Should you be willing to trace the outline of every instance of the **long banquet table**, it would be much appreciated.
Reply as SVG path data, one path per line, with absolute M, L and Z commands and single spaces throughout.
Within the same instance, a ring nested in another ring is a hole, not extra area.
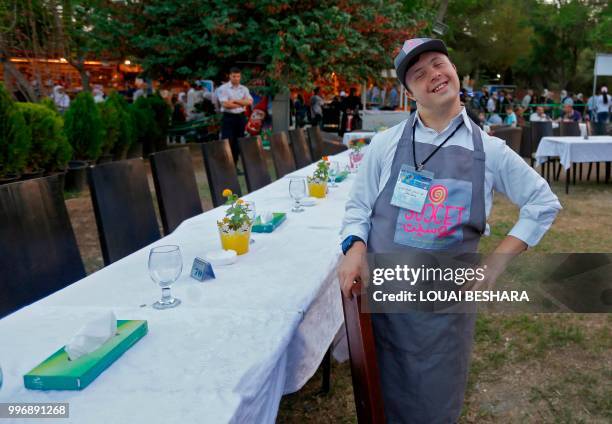
M 330 188 L 327 198 L 300 214 L 289 212 L 292 205 L 288 192 L 288 177 L 311 175 L 314 163 L 243 197 L 255 201 L 258 211 L 288 211 L 287 221 L 271 234 L 254 234 L 250 252 L 231 265 L 215 267 L 216 280 L 198 282 L 188 277 L 194 257 L 221 248 L 215 222 L 224 215 L 225 207 L 219 207 L 185 221 L 170 235 L 51 295 L 0 320 L 0 365 L 4 373 L 4 385 L 0 389 L 0 402 L 70 402 L 70 420 L 58 418 L 58 422 L 116 423 L 181 422 L 221 423 L 226 422 L 275 422 L 281 395 L 297 391 L 311 378 L 343 323 L 340 293 L 334 271 L 339 260 L 339 229 L 354 175 L 350 176 L 336 188 Z M 24 388 L 22 376 L 65 343 L 94 312 L 114 311 L 118 319 L 148 319 L 149 333 L 83 391 L 32 391 Z M 181 299 L 183 304 L 171 310 L 158 311 L 149 306 L 160 296 L 160 289 L 148 277 L 147 262 L 149 248 L 166 244 L 180 245 L 184 262 L 182 275 L 172 288 L 173 295 Z M 343 166 L 348 163 L 347 151 L 333 157 Z

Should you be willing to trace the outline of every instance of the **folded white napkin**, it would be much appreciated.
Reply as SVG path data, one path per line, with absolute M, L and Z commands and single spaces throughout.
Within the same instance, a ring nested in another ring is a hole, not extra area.
M 117 330 L 117 321 L 114 313 L 111 311 L 97 314 L 79 330 L 65 346 L 65 350 L 71 360 L 75 360 L 80 357 L 96 350 L 116 334 Z

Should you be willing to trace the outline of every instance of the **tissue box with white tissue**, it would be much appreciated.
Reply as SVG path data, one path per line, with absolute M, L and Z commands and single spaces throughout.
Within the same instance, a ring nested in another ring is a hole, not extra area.
M 286 213 L 274 213 L 266 212 L 261 214 L 256 218 L 253 226 L 252 227 L 252 231 L 258 233 L 270 233 L 274 231 L 281 223 L 285 221 L 286 217 Z
M 50 356 L 24 376 L 24 384 L 26 388 L 37 390 L 81 390 L 85 388 L 126 351 L 130 348 L 148 332 L 147 320 L 116 320 L 114 326 L 103 316 L 86 324 L 69 343 Z

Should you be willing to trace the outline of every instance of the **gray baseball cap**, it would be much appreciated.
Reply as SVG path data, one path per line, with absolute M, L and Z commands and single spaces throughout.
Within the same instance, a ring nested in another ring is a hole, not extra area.
M 405 75 L 408 69 L 418 60 L 418 56 L 424 52 L 433 51 L 440 52 L 448 56 L 448 52 L 444 42 L 438 39 L 424 38 L 413 38 L 405 41 L 397 56 L 395 57 L 394 62 L 397 77 L 402 85 L 406 86 L 405 81 Z

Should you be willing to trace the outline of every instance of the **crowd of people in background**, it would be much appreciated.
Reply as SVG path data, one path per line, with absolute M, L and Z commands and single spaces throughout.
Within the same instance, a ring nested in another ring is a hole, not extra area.
M 476 91 L 470 87 L 462 89 L 460 93 L 462 100 L 472 117 L 479 120 L 481 125 L 493 126 L 500 125 L 520 126 L 526 122 L 541 121 L 561 121 L 590 122 L 608 124 L 612 110 L 612 100 L 609 95 L 607 87 L 601 86 L 596 95 L 587 98 L 581 93 L 572 93 L 562 89 L 558 94 L 546 88 L 537 93 L 534 89 L 515 91 L 501 89 L 490 92 L 485 86 Z M 349 88 L 348 93 L 341 90 L 339 94 L 329 93 L 325 97 L 320 87 L 315 87 L 311 93 L 302 91 L 294 92 L 291 97 L 290 108 L 293 126 L 300 127 L 311 125 L 324 126 L 324 109 L 338 120 L 337 126 L 339 135 L 351 130 L 359 128 L 360 122 L 359 110 L 363 108 L 362 97 L 355 88 Z M 178 124 L 196 120 L 210 114 L 223 113 L 223 108 L 218 99 L 220 86 L 213 90 L 203 80 L 196 80 L 182 86 L 169 88 L 157 87 L 159 93 L 172 108 L 172 124 Z M 364 97 L 368 109 L 395 110 L 400 106 L 400 88 L 394 83 L 389 82 L 380 86 L 374 83 L 369 85 Z M 133 82 L 126 82 L 124 87 L 116 90 L 125 96 L 128 101 L 135 102 L 141 97 L 149 95 L 154 91 L 153 83 L 137 79 Z M 54 83 L 50 96 L 61 114 L 70 106 L 70 97 L 64 84 L 59 81 Z M 109 89 L 93 84 L 92 93 L 97 103 L 103 102 Z M 521 97 L 516 97 L 514 93 L 519 93 Z
M 477 116 L 481 123 L 488 126 L 501 125 L 519 126 L 528 121 L 566 121 L 583 122 L 587 121 L 607 124 L 612 110 L 612 101 L 609 97 L 607 87 L 602 86 L 598 94 L 585 101 L 583 93 L 570 93 L 566 90 L 561 90 L 558 97 L 552 90 L 543 89 L 539 96 L 533 89 L 527 89 L 521 99 L 514 98 L 512 93 L 502 89 L 491 93 L 484 86 L 479 92 L 473 93 L 463 89 L 461 93 L 463 102 L 473 115 Z

